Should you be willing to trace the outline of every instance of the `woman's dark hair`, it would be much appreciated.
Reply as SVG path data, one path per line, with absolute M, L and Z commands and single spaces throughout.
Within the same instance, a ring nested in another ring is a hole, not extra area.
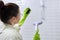
M 1 17 L 1 10 L 4 5 L 3 1 L 0 1 L 0 19 Z
M 4 2 L 2 1 L 0 1 L 0 13 L 1 21 L 4 23 L 8 23 L 9 19 L 10 19 L 14 16 L 15 18 L 18 14 L 19 10 L 19 6 L 13 3 L 9 3 L 5 5 L 4 6 Z

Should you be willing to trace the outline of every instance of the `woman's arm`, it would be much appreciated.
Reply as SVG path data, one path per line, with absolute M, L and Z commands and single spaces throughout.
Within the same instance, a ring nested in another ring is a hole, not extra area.
M 31 10 L 30 8 L 26 8 L 23 13 L 24 13 L 22 17 L 19 22 L 19 25 L 22 26 L 29 14 Z

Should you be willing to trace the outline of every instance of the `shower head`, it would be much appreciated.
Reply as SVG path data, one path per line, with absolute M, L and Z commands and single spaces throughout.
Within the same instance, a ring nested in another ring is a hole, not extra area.
M 43 22 L 44 21 L 38 22 L 38 21 L 33 24 L 34 25 L 41 25 Z

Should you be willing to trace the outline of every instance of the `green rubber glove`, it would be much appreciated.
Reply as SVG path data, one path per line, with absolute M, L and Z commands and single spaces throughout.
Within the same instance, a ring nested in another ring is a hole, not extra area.
M 22 26 L 26 19 L 30 13 L 31 9 L 30 8 L 26 8 L 23 13 L 24 13 L 22 17 L 19 22 L 19 25 Z
M 37 29 L 35 34 L 33 40 L 40 40 L 40 38 L 39 29 Z

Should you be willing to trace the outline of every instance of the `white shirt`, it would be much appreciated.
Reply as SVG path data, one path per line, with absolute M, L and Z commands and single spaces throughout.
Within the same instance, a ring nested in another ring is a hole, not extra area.
M 0 40 L 22 40 L 22 37 L 19 32 L 19 26 L 18 26 L 6 25 L 6 26 L 0 35 Z
M 0 19 L 0 34 L 4 28 L 5 25 L 4 24 Z

